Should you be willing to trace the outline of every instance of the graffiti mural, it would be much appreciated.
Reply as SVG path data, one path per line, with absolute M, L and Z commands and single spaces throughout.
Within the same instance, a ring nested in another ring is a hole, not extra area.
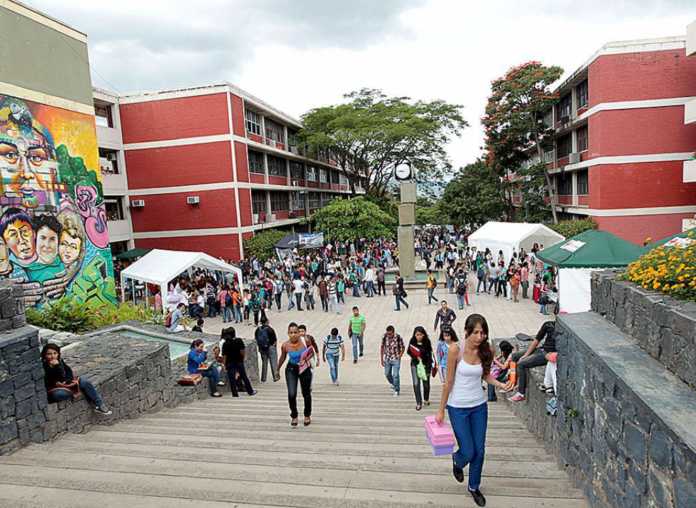
M 93 117 L 0 94 L 0 277 L 10 279 L 23 286 L 26 305 L 41 305 L 68 294 L 91 306 L 116 303 L 115 286 L 98 158 L 97 143 Z

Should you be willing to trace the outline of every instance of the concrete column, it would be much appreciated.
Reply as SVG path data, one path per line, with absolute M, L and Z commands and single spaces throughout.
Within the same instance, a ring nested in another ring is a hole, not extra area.
M 271 200 L 270 191 L 265 191 L 266 199 L 266 211 L 267 221 L 270 222 L 271 218 L 272 211 Z
M 399 257 L 399 269 L 402 277 L 406 280 L 411 280 L 415 278 L 414 228 L 415 220 L 416 183 L 412 181 L 410 182 L 403 182 L 400 184 L 401 198 L 401 203 L 399 207 L 399 220 L 398 235 Z
M 267 154 L 265 152 L 261 152 L 263 153 L 264 173 L 264 183 L 267 184 L 269 183 L 269 177 L 268 162 L 267 158 L 268 158 Z
M 572 204 L 575 206 L 579 205 L 578 204 L 578 191 L 577 172 L 573 172 L 572 175 Z

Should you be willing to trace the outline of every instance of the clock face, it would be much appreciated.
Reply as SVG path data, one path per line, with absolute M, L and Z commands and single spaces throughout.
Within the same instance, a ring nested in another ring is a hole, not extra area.
M 411 167 L 407 164 L 401 164 L 395 168 L 395 177 L 399 180 L 406 180 L 411 178 Z

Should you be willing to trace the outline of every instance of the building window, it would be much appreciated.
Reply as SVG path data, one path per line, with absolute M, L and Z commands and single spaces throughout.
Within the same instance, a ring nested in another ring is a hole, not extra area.
M 290 164 L 291 178 L 294 180 L 304 180 L 304 167 L 302 163 L 294 161 L 291 161 Z
M 588 127 L 584 126 L 577 130 L 577 151 L 580 152 L 587 150 L 588 146 Z
M 327 205 L 333 200 L 334 196 L 334 195 L 327 193 L 321 193 L 321 205 L 322 207 Z
M 557 158 L 560 159 L 567 156 L 571 153 L 572 147 L 572 143 L 571 134 L 566 135 L 561 137 L 556 141 L 557 146 L 556 151 L 557 149 Z
M 305 198 L 306 194 L 300 191 L 291 193 L 291 210 L 305 210 Z
M 298 133 L 290 130 L 288 130 L 288 146 L 291 147 L 297 147 L 299 144 Z
M 311 192 L 309 196 L 309 205 L 310 209 L 313 209 L 320 208 L 320 193 L 316 192 Z
M 265 174 L 264 163 L 264 154 L 250 150 L 248 151 L 249 167 L 249 171 L 252 173 Z
M 289 211 L 289 193 L 281 191 L 272 191 L 271 194 L 271 208 L 272 212 L 279 211 Z
M 319 179 L 320 183 L 326 183 L 328 182 L 327 175 L 327 170 L 323 168 L 320 168 L 319 173 Z
M 117 221 L 124 220 L 124 216 L 123 209 L 120 198 L 108 199 L 110 198 L 105 198 L 104 200 L 106 211 L 107 221 Z
M 246 129 L 248 133 L 252 133 L 260 136 L 262 131 L 261 124 L 261 116 L 257 113 L 249 109 L 245 109 Z
M 342 185 L 348 185 L 349 183 L 349 181 L 347 177 L 342 173 L 340 173 L 339 176 L 339 183 Z
M 111 105 L 100 103 L 94 103 L 95 115 L 95 122 L 97 126 L 104 127 L 113 128 L 113 122 L 111 109 Z
M 278 143 L 284 143 L 284 130 L 282 126 L 266 118 L 265 125 L 265 137 Z
M 588 102 L 588 82 L 589 81 L 585 80 L 577 86 L 576 91 L 577 97 L 577 101 L 578 109 L 582 107 L 587 106 Z
M 558 120 L 562 122 L 570 120 L 571 113 L 572 103 L 572 98 L 570 93 L 562 97 L 558 105 Z
M 577 195 L 585 195 L 589 194 L 588 170 L 577 171 Z
M 119 174 L 118 159 L 118 152 L 114 150 L 99 148 L 100 168 L 102 174 L 108 174 L 110 175 Z
M 252 191 L 252 209 L 254 214 L 266 213 L 266 195 L 264 191 Z
M 268 155 L 267 158 L 269 175 L 274 176 L 287 177 L 286 160 L 275 156 Z
M 330 179 L 332 184 L 339 184 L 339 172 L 335 170 L 331 170 L 330 173 Z
M 310 181 L 315 182 L 317 181 L 316 168 L 313 166 L 307 166 L 307 180 Z
M 558 195 L 572 195 L 572 175 L 566 173 L 561 174 L 557 176 Z

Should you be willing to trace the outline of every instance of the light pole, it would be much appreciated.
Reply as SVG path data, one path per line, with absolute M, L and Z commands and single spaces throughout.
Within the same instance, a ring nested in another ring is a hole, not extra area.
M 414 229 L 415 221 L 416 191 L 416 185 L 413 170 L 409 162 L 395 166 L 394 174 L 395 178 L 400 182 L 400 196 L 399 215 L 398 238 L 399 260 L 399 270 L 402 277 L 406 280 L 411 280 L 415 279 Z

